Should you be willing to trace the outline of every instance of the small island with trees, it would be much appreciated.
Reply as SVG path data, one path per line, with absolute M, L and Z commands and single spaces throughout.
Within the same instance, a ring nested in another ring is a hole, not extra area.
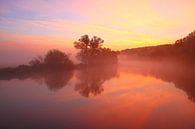
M 166 59 L 183 61 L 194 66 L 195 62 L 195 57 L 194 59 L 195 51 L 195 30 L 187 36 L 177 41 L 173 44 L 168 44 L 156 46 L 142 47 L 140 48 L 126 49 L 119 52 L 118 51 L 114 51 L 109 48 L 104 48 L 103 46 L 104 40 L 99 37 L 95 36 L 91 38 L 87 35 L 81 36 L 78 40 L 73 43 L 74 47 L 80 51 L 76 54 L 76 58 L 81 62 L 76 64 L 76 63 L 72 61 L 66 53 L 56 49 L 49 50 L 44 57 L 39 56 L 31 60 L 28 65 L 20 65 L 14 68 L 9 67 L 0 69 L 0 78 L 8 77 L 12 78 L 16 76 L 25 76 L 25 74 L 48 71 L 63 70 L 69 71 L 68 70 L 80 69 L 94 67 L 106 67 L 112 65 L 117 65 L 118 61 L 118 55 L 125 55 L 129 61 L 134 58 L 142 60 L 143 59 L 161 60 Z
M 119 52 L 118 51 L 114 51 L 109 48 L 104 48 L 103 46 L 104 40 L 99 37 L 95 36 L 91 38 L 87 35 L 81 36 L 78 40 L 73 43 L 74 47 L 79 50 L 76 56 L 79 63 L 73 62 L 70 58 L 68 54 L 57 49 L 53 49 L 48 51 L 45 56 L 39 56 L 33 59 L 26 65 L 20 65 L 16 67 L 9 67 L 0 69 L 0 80 L 5 80 L 18 79 L 23 80 L 29 78 L 35 80 L 43 79 L 45 83 L 49 90 L 54 91 L 60 89 L 68 84 L 68 83 L 75 74 L 77 80 L 74 85 L 74 89 L 80 93 L 83 97 L 89 97 L 91 94 L 95 96 L 102 93 L 104 90 L 103 85 L 106 81 L 118 76 L 117 68 L 118 64 L 118 56 L 126 56 L 128 61 L 133 61 L 134 59 L 142 61 L 142 59 L 151 61 L 151 64 L 154 60 L 160 62 L 165 59 L 168 60 L 175 61 L 175 60 L 184 62 L 192 69 L 184 71 L 187 73 L 178 73 L 178 70 L 173 68 L 170 69 L 166 68 L 166 61 L 160 65 L 162 72 L 159 71 L 159 69 L 150 69 L 150 67 L 133 66 L 129 65 L 128 67 L 139 67 L 139 70 L 147 72 L 143 75 L 147 74 L 152 75 L 167 81 L 172 81 L 178 87 L 182 89 L 188 93 L 190 97 L 194 100 L 194 72 L 193 72 L 195 61 L 194 54 L 195 56 L 195 32 L 192 32 L 186 37 L 176 41 L 174 44 L 161 45 L 157 46 L 146 47 L 130 49 L 123 50 Z M 185 84 L 189 84 L 186 89 Z M 188 76 L 189 73 L 190 79 Z
M 28 65 L 20 65 L 16 67 L 12 68 L 13 67 L 4 68 L 0 69 L 0 78 L 6 78 L 4 79 L 13 78 L 23 77 L 25 76 L 37 73 L 45 73 L 49 71 L 57 71 L 61 70 L 70 71 L 76 69 L 83 69 L 93 67 L 105 68 L 110 65 L 117 65 L 118 61 L 118 52 L 114 51 L 109 48 L 102 48 L 104 40 L 96 36 L 94 36 L 90 39 L 91 38 L 87 35 L 83 35 L 78 39 L 79 40 L 74 42 L 74 47 L 80 51 L 76 54 L 76 58 L 81 62 L 76 64 L 76 63 L 72 61 L 66 53 L 56 49 L 49 50 L 44 57 L 40 56 L 36 57 L 30 61 Z
M 78 40 L 74 42 L 74 47 L 79 50 L 76 57 L 79 61 L 77 64 L 70 59 L 66 53 L 56 49 L 49 50 L 44 57 L 39 56 L 31 60 L 28 65 L 20 65 L 16 67 L 12 68 L 13 67 L 4 68 L 0 69 L 0 80 L 21 79 L 19 80 L 30 79 L 37 80 L 42 79 L 50 91 L 55 91 L 67 85 L 70 80 L 73 76 L 74 70 L 80 71 L 76 73 L 77 81 L 74 86 L 75 86 L 75 90 L 79 92 L 83 96 L 88 98 L 91 94 L 95 96 L 99 94 L 104 91 L 103 86 L 105 81 L 117 76 L 118 52 L 112 50 L 108 48 L 102 48 L 104 40 L 96 36 L 94 36 L 90 39 L 88 35 L 82 35 Z

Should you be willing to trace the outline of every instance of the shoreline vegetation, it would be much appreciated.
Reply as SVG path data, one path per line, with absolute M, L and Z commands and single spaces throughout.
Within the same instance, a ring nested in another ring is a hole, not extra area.
M 81 50 L 77 53 L 76 58 L 81 62 L 77 64 L 76 64 L 72 61 L 66 53 L 56 49 L 49 50 L 44 57 L 40 56 L 36 57 L 29 62 L 29 64 L 25 65 L 20 65 L 16 67 L 12 67 L 2 68 L 0 70 L 0 76 L 2 76 L 8 74 L 18 74 L 26 72 L 36 72 L 45 71 L 66 70 L 70 70 L 83 68 L 95 66 L 101 66 L 117 64 L 118 60 L 118 52 L 114 51 L 109 48 L 104 48 L 102 47 L 104 40 L 96 36 L 94 36 L 90 39 L 88 35 L 83 35 L 77 40 L 79 41 L 74 42 L 74 47 L 79 50 Z
M 91 39 L 88 35 L 81 36 L 78 40 L 73 43 L 75 48 L 79 50 L 76 57 L 81 63 L 76 64 L 71 60 L 67 54 L 59 50 L 55 49 L 49 50 L 44 57 L 39 56 L 31 60 L 28 65 L 20 65 L 16 67 L 9 67 L 0 69 L 0 75 L 1 79 L 4 76 L 9 75 L 22 74 L 32 72 L 54 71 L 59 70 L 69 70 L 86 68 L 91 67 L 106 67 L 106 65 L 117 65 L 118 61 L 118 55 L 123 56 L 128 60 L 134 59 L 143 60 L 154 60 L 159 61 L 166 60 L 184 62 L 194 67 L 195 61 L 194 54 L 195 56 L 195 30 L 187 36 L 183 38 L 178 40 L 173 44 L 168 44 L 156 46 L 140 47 L 141 48 L 126 49 L 119 52 L 118 51 L 114 51 L 109 48 L 102 48 L 104 40 L 94 35 Z
M 74 42 L 74 47 L 79 50 L 76 56 L 80 63 L 75 64 L 69 57 L 66 53 L 55 49 L 48 51 L 44 57 L 40 56 L 35 58 L 30 61 L 28 65 L 20 65 L 16 67 L 12 67 L 4 68 L 0 69 L 0 80 L 5 80 L 18 79 L 22 80 L 30 78 L 36 81 L 43 79 L 45 83 L 49 90 L 54 91 L 58 90 L 67 85 L 74 74 L 74 70 L 77 71 L 76 78 L 78 79 L 75 85 L 75 90 L 79 92 L 83 97 L 89 97 L 91 94 L 95 96 L 102 93 L 104 90 L 103 86 L 104 82 L 110 79 L 118 76 L 117 68 L 118 66 L 118 56 L 125 56 L 124 60 L 132 62 L 126 66 L 133 69 L 138 71 L 131 71 L 133 72 L 137 72 L 144 75 L 150 75 L 168 82 L 171 82 L 175 84 L 175 86 L 183 90 L 187 93 L 190 100 L 195 101 L 194 88 L 194 80 L 195 68 L 194 70 L 195 59 L 193 58 L 195 54 L 195 31 L 186 37 L 180 40 L 176 41 L 176 43 L 171 45 L 163 45 L 152 47 L 147 47 L 131 49 L 127 49 L 120 52 L 114 51 L 108 48 L 103 48 L 102 46 L 104 41 L 100 38 L 95 36 L 90 39 L 88 35 L 83 35 L 78 41 Z M 132 63 L 137 60 L 142 64 L 135 63 Z M 177 64 L 178 61 L 186 64 L 181 63 L 181 65 Z M 151 65 L 145 64 L 148 61 Z M 173 66 L 176 62 L 177 67 Z M 170 50 L 174 50 L 173 52 Z
M 195 64 L 195 57 L 194 59 L 195 53 L 195 31 L 194 31 L 190 33 L 185 37 L 175 41 L 174 44 L 167 44 L 155 46 L 140 47 L 138 48 L 126 49 L 121 51 L 120 54 L 127 57 L 127 59 L 133 59 L 148 60 L 146 59 L 159 61 L 164 60 L 174 61 L 183 62 L 189 64 Z
M 75 48 L 80 50 L 76 56 L 80 63 L 76 64 L 71 60 L 67 54 L 59 50 L 54 49 L 48 51 L 44 57 L 41 56 L 37 57 L 30 61 L 28 65 L 20 65 L 16 67 L 12 67 L 4 68 L 0 69 L 0 80 L 6 80 L 17 79 L 22 80 L 27 79 L 31 79 L 39 81 L 41 78 L 44 82 L 50 91 L 55 91 L 60 89 L 68 84 L 70 80 L 73 76 L 74 72 L 77 71 L 77 81 L 75 85 L 75 90 L 79 92 L 82 96 L 87 97 L 91 95 L 97 95 L 104 91 L 103 87 L 103 83 L 108 80 L 112 78 L 117 76 L 117 70 L 118 56 L 117 58 L 118 53 L 108 48 L 103 48 L 102 45 L 104 41 L 100 38 L 95 36 L 90 39 L 88 35 L 83 35 L 78 41 L 74 42 Z

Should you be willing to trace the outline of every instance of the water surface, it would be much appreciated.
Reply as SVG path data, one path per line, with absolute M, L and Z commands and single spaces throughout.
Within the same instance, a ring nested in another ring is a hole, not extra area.
M 56 71 L 45 73 L 38 73 L 27 75 L 23 75 L 16 77 L 5 76 L 0 78 L 0 128 L 8 129 L 46 129 L 50 128 L 67 129 L 76 129 L 80 128 L 87 129 L 149 129 L 191 129 L 195 128 L 195 78 L 194 68 L 173 63 L 146 62 L 132 61 L 125 62 L 121 61 L 118 66 L 89 68 L 71 71 Z

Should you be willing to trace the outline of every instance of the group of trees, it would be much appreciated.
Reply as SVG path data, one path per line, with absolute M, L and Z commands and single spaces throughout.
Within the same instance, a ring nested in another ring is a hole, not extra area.
M 195 57 L 194 59 L 195 51 L 195 31 L 194 31 L 187 36 L 181 39 L 177 40 L 174 44 L 170 44 L 155 46 L 145 47 L 130 49 L 123 50 L 121 53 L 132 57 L 139 57 L 146 59 L 144 58 L 157 59 L 163 59 L 161 58 L 168 59 L 174 59 L 187 62 L 195 62 Z
M 79 49 L 81 51 L 77 54 L 77 58 L 85 65 L 88 65 L 109 64 L 117 63 L 117 52 L 110 50 L 112 49 L 106 48 L 102 48 L 102 45 L 104 41 L 100 38 L 96 36 L 94 36 L 90 39 L 88 35 L 82 35 L 79 40 L 75 42 L 74 43 L 75 48 Z
M 52 49 L 54 50 L 49 50 L 45 56 L 44 58 L 40 56 L 36 58 L 35 58 L 29 62 L 30 66 L 35 67 L 39 67 L 54 68 L 69 68 L 73 67 L 73 63 L 69 58 L 69 56 L 65 53 L 60 51 L 60 50 Z
M 177 40 L 173 46 L 176 54 L 178 54 L 182 59 L 193 60 L 195 59 L 194 57 L 195 53 L 195 31 L 192 32 L 187 36 L 179 40 Z
M 77 55 L 77 57 L 81 62 L 81 64 L 86 65 L 101 65 L 117 63 L 117 52 L 110 50 L 112 49 L 106 48 L 102 48 L 102 45 L 104 41 L 100 38 L 96 36 L 94 36 L 90 39 L 88 35 L 83 35 L 78 41 L 74 42 L 74 46 L 75 48 L 80 50 Z M 43 66 L 47 68 L 60 68 L 64 67 L 65 68 L 70 68 L 74 66 L 72 61 L 70 60 L 69 56 L 65 53 L 55 49 L 48 51 L 44 58 L 40 56 L 36 58 L 35 58 L 29 62 L 30 66 L 37 67 L 41 67 Z
M 42 78 L 50 90 L 57 90 L 61 88 L 67 84 L 73 75 L 73 71 L 75 67 L 80 68 L 79 74 L 77 77 L 78 81 L 75 85 L 75 90 L 80 91 L 78 92 L 87 98 L 90 94 L 96 95 L 100 94 L 103 90 L 102 86 L 105 81 L 115 76 L 116 76 L 117 56 L 117 52 L 113 51 L 108 48 L 102 48 L 104 40 L 96 36 L 94 36 L 90 39 L 88 35 L 83 35 L 78 41 L 74 42 L 75 48 L 80 50 L 77 55 L 78 59 L 81 61 L 80 65 L 74 65 L 73 61 L 69 57 L 69 55 L 59 50 L 55 49 L 49 50 L 44 57 L 39 56 L 31 60 L 28 65 L 20 65 L 14 68 L 9 67 L 7 68 L 0 69 L 0 80 L 7 80 L 15 78 L 18 79 L 22 79 L 31 78 L 35 80 Z M 85 66 L 83 67 L 76 67 L 78 66 Z M 111 64 L 112 66 L 108 65 Z
M 174 55 L 170 53 L 174 52 L 170 49 L 172 49 L 172 45 L 167 44 L 167 45 L 152 46 L 146 47 L 142 47 L 138 48 L 128 49 L 121 51 L 121 55 L 122 54 L 126 55 L 132 58 L 146 59 L 150 58 L 148 59 L 157 59 L 161 58 L 161 59 L 165 57 L 166 58 L 168 57 L 166 56 L 172 55 L 170 56 Z

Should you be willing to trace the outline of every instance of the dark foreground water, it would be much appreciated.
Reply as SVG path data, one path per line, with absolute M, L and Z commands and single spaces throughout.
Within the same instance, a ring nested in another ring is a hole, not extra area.
M 119 66 L 91 68 L 73 71 L 59 71 L 44 73 L 37 73 L 29 75 L 24 75 L 17 77 L 6 77 L 0 78 L 0 129 L 56 129 L 195 129 L 195 72 L 193 67 L 185 66 L 173 63 L 143 62 L 132 61 L 130 62 L 120 62 Z

